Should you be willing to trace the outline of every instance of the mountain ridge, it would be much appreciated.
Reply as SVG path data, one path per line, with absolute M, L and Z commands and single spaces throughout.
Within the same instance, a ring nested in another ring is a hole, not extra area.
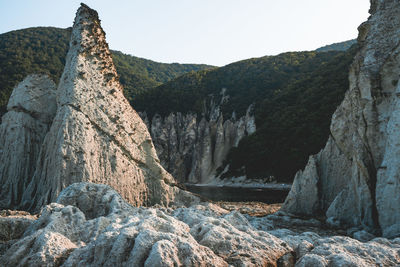
M 53 27 L 31 27 L 0 34 L 0 116 L 5 112 L 7 102 L 13 88 L 29 74 L 36 73 L 48 74 L 57 83 L 65 63 L 65 58 L 69 45 L 69 37 L 71 28 L 64 29 Z M 184 73 L 214 67 L 203 64 L 195 64 L 161 63 L 125 54 L 123 52 L 111 50 L 121 81 L 125 89 L 125 96 L 132 100 L 133 96 L 176 77 Z
M 344 51 L 348 50 L 351 46 L 357 43 L 357 41 L 356 39 L 352 39 L 350 40 L 345 41 L 341 42 L 338 42 L 330 44 L 318 48 L 314 51 L 320 52 L 335 51 Z

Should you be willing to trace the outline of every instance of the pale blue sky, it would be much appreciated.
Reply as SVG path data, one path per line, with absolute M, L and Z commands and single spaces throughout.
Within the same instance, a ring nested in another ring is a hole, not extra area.
M 281 52 L 311 50 L 327 44 L 357 38 L 357 27 L 368 18 L 369 0 L 130 0 L 86 0 L 85 3 L 97 10 L 107 35 L 107 40 L 111 48 L 129 54 L 161 62 L 202 63 L 220 66 L 243 59 L 277 54 Z M 0 33 L 23 28 L 39 26 L 52 26 L 65 28 L 71 26 L 77 9 L 82 1 L 66 0 L 0 0 Z

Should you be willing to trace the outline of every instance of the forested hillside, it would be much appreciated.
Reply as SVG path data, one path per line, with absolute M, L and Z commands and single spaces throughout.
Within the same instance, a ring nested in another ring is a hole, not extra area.
M 354 47 L 346 52 L 338 51 L 320 52 L 293 52 L 241 61 L 220 68 L 189 73 L 155 88 L 153 88 L 138 96 L 133 102 L 136 109 L 147 112 L 150 118 L 156 113 L 164 116 L 172 112 L 180 112 L 184 113 L 193 112 L 201 115 L 207 103 L 213 98 L 215 102 L 219 103 L 222 96 L 220 92 L 224 87 L 229 99 L 221 107 L 225 118 L 230 118 L 234 111 L 238 117 L 243 115 L 250 104 L 255 103 L 255 112 L 257 128 L 256 133 L 243 139 L 240 143 L 238 148 L 231 150 L 226 164 L 231 166 L 226 176 L 237 176 L 245 174 L 250 178 L 257 177 L 275 176 L 282 181 L 287 181 L 293 178 L 294 172 L 304 166 L 309 155 L 316 153 L 320 150 L 327 140 L 331 115 L 341 101 L 348 86 L 348 69 L 357 48 Z
M 352 39 L 352 40 L 345 41 L 331 44 L 316 49 L 317 52 L 336 51 L 344 51 L 348 50 L 351 46 L 357 43 L 357 41 L 356 39 Z
M 256 106 L 256 122 L 259 129 L 252 135 L 244 138 L 240 143 L 238 148 L 231 150 L 228 160 L 231 172 L 228 176 L 234 174 L 246 173 L 248 177 L 263 177 L 269 175 L 275 176 L 282 181 L 291 181 L 294 177 L 295 172 L 305 166 L 309 155 L 318 153 L 324 146 L 329 135 L 329 128 L 332 114 L 343 99 L 344 95 L 348 88 L 348 74 L 350 65 L 357 49 L 354 47 L 346 53 L 339 53 L 333 56 L 330 60 L 323 62 L 312 73 L 306 73 L 303 77 L 291 81 L 283 87 L 275 91 L 271 97 L 265 98 Z
M 14 86 L 30 73 L 48 73 L 56 83 L 62 72 L 65 62 L 65 58 L 69 45 L 70 29 L 64 29 L 49 27 L 36 27 L 4 33 L 0 35 L 0 116 L 4 111 L 10 94 Z M 209 68 L 212 66 L 193 64 L 170 64 L 160 63 L 124 54 L 118 51 L 112 51 L 115 64 L 120 77 L 121 82 L 125 88 L 125 93 L 128 99 L 132 100 L 133 96 L 183 74 L 190 71 L 196 71 Z

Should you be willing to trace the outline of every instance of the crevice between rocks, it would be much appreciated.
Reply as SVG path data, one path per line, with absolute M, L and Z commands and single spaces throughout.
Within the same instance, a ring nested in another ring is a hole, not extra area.
M 367 133 L 368 125 L 364 113 L 363 109 L 361 112 L 361 116 L 365 127 L 364 134 L 366 140 L 363 143 L 364 148 L 367 153 L 369 162 L 363 163 L 367 166 L 366 167 L 368 174 L 368 178 L 366 181 L 368 187 L 371 195 L 372 205 L 372 219 L 377 229 L 381 229 L 380 226 L 379 219 L 379 215 L 376 202 L 376 195 L 377 173 L 377 169 L 376 169 L 374 160 L 373 155 L 369 146 L 368 138 Z M 358 86 L 357 89 L 359 90 Z

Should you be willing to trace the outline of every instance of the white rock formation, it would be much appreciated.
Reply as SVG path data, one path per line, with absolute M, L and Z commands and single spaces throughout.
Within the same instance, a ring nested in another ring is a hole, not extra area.
M 398 266 L 400 262 L 400 239 L 389 240 L 385 238 L 375 238 L 368 242 L 361 242 L 345 236 L 326 236 L 308 231 L 301 233 L 273 226 L 285 222 L 294 229 L 307 225 L 318 225 L 314 220 L 293 220 L 282 212 L 264 217 L 254 217 L 243 215 L 236 211 L 230 212 L 210 203 L 201 203 L 188 208 L 182 207 L 174 209 L 165 207 L 139 208 L 130 205 L 114 190 L 106 185 L 87 183 L 76 183 L 63 190 L 56 202 L 43 207 L 39 219 L 24 226 L 23 236 L 19 235 L 0 251 L 0 266 L 7 266 L 295 266 L 362 266 Z
M 249 223 L 255 228 L 260 228 L 260 226 L 269 224 L 274 225 L 272 229 L 266 229 L 267 232 L 279 238 L 290 246 L 295 253 L 296 259 L 296 266 L 379 266 L 399 266 L 400 262 L 400 238 L 389 240 L 385 238 L 373 238 L 369 241 L 366 240 L 362 242 L 346 236 L 338 236 L 331 232 L 325 232 L 319 227 L 314 229 L 320 232 L 319 234 L 309 231 L 305 231 L 300 227 L 316 225 L 314 219 L 308 220 L 294 219 L 287 216 L 284 212 L 280 211 L 277 213 L 260 218 L 249 218 Z M 292 230 L 281 228 L 286 222 Z M 354 236 L 359 235 L 357 231 Z M 363 233 L 364 236 L 368 233 Z
M 14 211 L 6 210 L 8 211 L 2 211 L 2 214 L 0 216 L 0 243 L 4 244 L 5 242 L 21 238 L 25 231 L 38 217 L 33 216 L 26 212 L 22 212 Z
M 322 211 L 327 209 L 335 198 L 346 186 L 348 182 L 348 178 L 351 174 L 351 163 L 343 154 L 336 144 L 332 137 L 329 137 L 328 141 L 324 149 L 319 154 L 310 156 L 304 171 L 297 171 L 291 190 L 286 199 L 283 209 L 290 212 L 294 213 L 298 212 L 305 215 L 317 215 Z
M 238 146 L 240 140 L 244 137 L 255 132 L 255 118 L 251 113 L 253 105 L 249 107 L 245 115 L 238 119 L 233 116 L 229 119 L 224 119 L 219 106 L 212 103 L 206 115 L 199 120 L 197 115 L 191 114 L 172 113 L 168 116 L 164 118 L 156 114 L 152 119 L 151 123 L 148 127 L 158 155 L 162 165 L 168 171 L 180 182 L 201 183 L 206 183 L 210 182 L 215 178 L 217 174 L 216 170 L 223 165 L 223 161 L 225 160 L 230 149 Z M 148 121 L 146 113 L 141 114 L 144 121 Z
M 97 12 L 82 4 L 77 12 L 71 35 L 70 48 L 67 55 L 65 68 L 59 83 L 57 91 L 57 112 L 50 129 L 46 136 L 41 149 L 34 175 L 22 199 L 24 209 L 36 210 L 48 203 L 54 201 L 63 189 L 74 182 L 88 181 L 99 183 L 109 184 L 119 192 L 126 200 L 135 205 L 150 205 L 158 203 L 167 205 L 176 202 L 189 202 L 196 198 L 174 186 L 175 182 L 172 176 L 164 170 L 160 164 L 146 126 L 124 97 L 105 37 L 98 18 Z
M 5 266 L 112 266 L 259 266 L 276 266 L 278 260 L 293 261 L 290 248 L 286 243 L 270 234 L 254 229 L 244 216 L 236 212 L 228 212 L 212 204 L 197 205 L 190 208 L 181 208 L 174 210 L 167 208 L 135 208 L 126 203 L 116 191 L 105 185 L 86 183 L 76 183 L 64 190 L 60 195 L 56 203 L 52 203 L 43 209 L 38 220 L 26 230 L 23 237 L 12 245 L 0 258 L 0 265 Z
M 378 238 L 366 243 L 362 243 L 349 237 L 335 236 L 333 237 L 321 238 L 315 241 L 313 245 L 313 249 L 301 257 L 296 264 L 296 267 L 319 266 L 398 266 L 400 262 L 400 257 L 398 253 L 400 252 L 400 245 L 399 240 L 390 241 L 383 238 Z
M 22 237 L 27 228 L 33 224 L 36 221 L 37 217 L 26 212 L 13 211 L 9 210 L 3 210 L 0 215 L 0 255 L 2 255 L 18 240 Z
M 8 112 L 3 116 L 0 128 L 0 208 L 13 208 L 17 207 L 22 197 L 24 191 L 29 184 L 34 173 L 42 142 L 49 129 L 56 112 L 56 87 L 53 81 L 46 75 L 30 75 L 23 80 L 13 91 L 8 103 L 7 108 Z
M 331 224 L 347 226 L 360 225 L 368 230 L 375 229 L 381 230 L 384 236 L 389 237 L 400 236 L 400 167 L 400 85 L 399 81 L 400 67 L 400 2 L 392 0 L 371 0 L 370 19 L 359 27 L 359 38 L 360 50 L 356 56 L 349 73 L 350 87 L 342 103 L 333 115 L 331 125 L 331 138 L 324 150 L 317 155 L 315 164 L 309 164 L 302 175 L 297 175 L 293 186 L 294 190 L 304 179 L 311 179 L 304 174 L 317 173 L 318 193 L 321 197 L 323 203 L 308 203 L 309 207 L 297 210 L 295 202 L 304 202 L 302 197 L 307 191 L 315 192 L 315 185 L 305 186 L 301 195 L 293 191 L 286 201 L 284 210 L 294 213 L 308 213 L 314 206 L 319 205 L 320 212 L 325 212 Z M 316 171 L 309 169 L 313 167 Z

